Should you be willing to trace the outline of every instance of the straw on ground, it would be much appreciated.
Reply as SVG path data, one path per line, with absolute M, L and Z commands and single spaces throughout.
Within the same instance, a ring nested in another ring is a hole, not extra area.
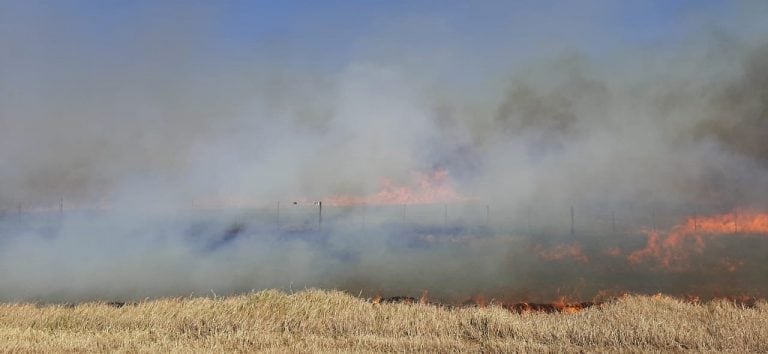
M 104 303 L 84 303 L 73 306 L 57 305 L 11 304 L 0 305 L 0 349 L 7 351 L 159 351 L 163 352 L 230 351 L 252 352 L 256 350 L 306 352 L 329 351 L 421 351 L 439 352 L 474 351 L 494 352 L 525 351 L 671 351 L 677 350 L 751 352 L 768 352 L 768 305 L 764 301 L 751 308 L 744 308 L 722 301 L 694 304 L 667 297 L 629 296 L 573 314 L 516 314 L 495 306 L 450 309 L 432 305 L 406 304 L 376 304 L 341 292 L 309 290 L 291 294 L 271 290 L 240 296 L 217 298 L 177 298 L 153 300 L 117 307 Z

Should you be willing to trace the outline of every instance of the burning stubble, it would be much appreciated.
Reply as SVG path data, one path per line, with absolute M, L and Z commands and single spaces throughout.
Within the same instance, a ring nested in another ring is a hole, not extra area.
M 766 155 L 766 37 L 745 34 L 730 40 L 703 35 L 651 54 L 636 55 L 624 47 L 600 57 L 581 50 L 536 54 L 536 63 L 518 58 L 469 80 L 457 73 L 470 63 L 437 57 L 427 65 L 407 59 L 435 52 L 472 52 L 461 43 L 399 48 L 384 56 L 385 48 L 363 48 L 338 70 L 284 67 L 280 58 L 211 58 L 205 38 L 186 34 L 204 32 L 211 20 L 199 9 L 179 14 L 180 21 L 142 21 L 142 30 L 120 38 L 120 48 L 108 50 L 95 40 L 78 45 L 78 33 L 65 31 L 77 18 L 35 11 L 17 16 L 0 10 L 0 75 L 0 209 L 0 298 L 7 300 L 137 299 L 152 296 L 242 292 L 253 289 L 321 287 L 395 295 L 414 295 L 427 288 L 433 297 L 454 301 L 478 295 L 547 302 L 566 296 L 589 298 L 601 292 L 660 292 L 720 296 L 747 293 L 765 297 L 765 230 L 758 225 L 768 207 Z M 25 42 L 10 26 L 38 35 L 35 46 Z M 386 42 L 388 34 L 374 34 L 371 43 Z

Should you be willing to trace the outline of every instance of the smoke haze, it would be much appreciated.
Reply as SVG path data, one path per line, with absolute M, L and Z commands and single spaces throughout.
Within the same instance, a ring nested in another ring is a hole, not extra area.
M 768 26 L 763 24 L 768 7 L 758 2 L 743 2 L 718 13 L 691 10 L 680 17 L 676 35 L 645 42 L 621 43 L 621 35 L 603 34 L 601 26 L 571 19 L 570 12 L 603 22 L 609 2 L 594 1 L 584 6 L 567 5 L 539 11 L 539 22 L 507 10 L 512 25 L 501 25 L 490 35 L 457 29 L 444 13 L 384 17 L 355 37 L 348 51 L 312 47 L 315 51 L 340 51 L 332 64 L 306 56 L 301 43 L 278 35 L 228 46 L 219 28 L 226 9 L 215 6 L 134 5 L 111 14 L 82 12 L 65 6 L 12 2 L 0 4 L 0 229 L 0 299 L 76 300 L 239 292 L 253 289 L 315 286 L 397 292 L 425 289 L 447 297 L 543 286 L 528 276 L 536 266 L 525 258 L 532 226 L 549 235 L 568 234 L 568 209 L 575 205 L 585 234 L 594 226 L 582 214 L 619 212 L 622 225 L 665 226 L 690 213 L 718 213 L 738 208 L 768 208 L 768 181 Z M 446 171 L 446 184 L 464 199 L 402 210 L 407 227 L 400 227 L 400 208 L 329 208 L 325 226 L 315 231 L 315 207 L 306 203 L 336 196 L 370 196 L 380 191 L 383 178 L 397 185 L 414 185 L 414 175 Z M 583 293 L 607 287 L 633 287 L 607 276 Z M 433 243 L 430 237 L 455 230 L 445 224 L 462 225 L 461 236 Z M 536 275 L 557 282 L 557 266 Z M 498 11 L 505 6 L 493 4 L 475 14 Z M 469 243 L 465 234 L 491 234 Z M 633 290 L 668 289 L 656 283 Z M 766 275 L 762 268 L 749 274 L 751 280 Z M 305 31 L 326 22 L 317 19 Z

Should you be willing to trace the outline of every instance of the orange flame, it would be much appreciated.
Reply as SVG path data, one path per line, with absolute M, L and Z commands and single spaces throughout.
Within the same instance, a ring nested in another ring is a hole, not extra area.
M 744 210 L 738 209 L 731 213 L 723 214 L 705 217 L 690 217 L 682 223 L 671 228 L 665 235 L 655 231 L 645 231 L 648 238 L 646 247 L 630 254 L 626 259 L 632 264 L 637 264 L 647 260 L 656 260 L 659 266 L 668 270 L 686 270 L 688 255 L 693 252 L 700 253 L 705 249 L 705 236 L 713 237 L 740 233 L 749 234 L 768 234 L 768 213 L 751 210 Z M 741 264 L 724 264 L 727 271 L 735 271 Z
M 389 179 L 382 179 L 382 186 L 380 191 L 372 195 L 359 197 L 360 196 L 335 196 L 326 198 L 325 203 L 336 206 L 346 206 L 367 204 L 376 205 L 428 204 L 435 203 L 442 203 L 466 199 L 460 197 L 449 182 L 448 173 L 446 170 L 436 170 L 431 173 L 415 173 L 415 184 L 402 186 L 397 185 Z
M 424 305 L 428 304 L 428 291 L 425 289 L 424 289 L 421 294 L 418 301 L 419 304 Z
M 524 302 L 509 304 L 503 304 L 502 307 L 514 312 L 521 314 L 546 313 L 554 313 L 575 314 L 582 310 L 586 309 L 595 305 L 595 302 L 567 302 L 565 298 L 561 298 L 556 301 L 551 303 L 539 304 Z
M 324 205 L 333 206 L 380 205 L 431 204 L 471 200 L 458 194 L 451 183 L 447 171 L 443 169 L 438 169 L 428 173 L 422 172 L 413 172 L 413 181 L 406 185 L 399 185 L 388 178 L 381 178 L 381 189 L 374 194 L 366 196 L 351 196 L 347 195 L 333 196 L 320 199 Z M 264 207 L 265 203 L 257 199 L 245 196 L 217 196 L 195 199 L 192 203 L 192 209 L 215 209 Z M 303 197 L 293 199 L 295 204 L 311 204 L 318 200 Z
M 552 304 L 558 312 L 569 314 L 575 313 L 583 309 L 582 305 L 578 303 L 572 303 L 567 301 L 566 297 L 561 296 L 558 300 L 552 303 Z
M 468 300 L 463 303 L 463 305 L 468 306 L 475 306 L 483 308 L 487 306 L 487 302 L 485 298 L 482 294 L 477 294 L 473 296 Z

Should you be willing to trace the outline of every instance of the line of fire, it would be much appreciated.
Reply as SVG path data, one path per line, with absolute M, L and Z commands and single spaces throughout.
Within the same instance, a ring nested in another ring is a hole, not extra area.
M 610 298 L 632 293 L 647 294 L 663 293 L 696 301 L 715 298 L 727 298 L 747 304 L 768 295 L 768 212 L 752 208 L 735 208 L 710 212 L 694 207 L 683 210 L 640 212 L 627 208 L 611 208 L 580 205 L 564 205 L 558 210 L 545 210 L 533 204 L 521 207 L 522 212 L 514 216 L 496 211 L 491 203 L 460 195 L 452 186 L 445 170 L 417 175 L 415 183 L 403 186 L 384 179 L 380 192 L 365 196 L 327 196 L 320 198 L 301 197 L 268 203 L 224 198 L 199 201 L 189 209 L 208 218 L 186 228 L 184 235 L 197 244 L 201 253 L 215 253 L 236 246 L 241 240 L 269 235 L 283 242 L 307 242 L 322 249 L 334 243 L 347 242 L 347 246 L 333 251 L 344 276 L 332 276 L 308 285 L 339 288 L 354 293 L 366 293 L 373 302 L 410 302 L 484 306 L 495 302 L 513 311 L 573 312 Z M 96 207 L 67 206 L 62 197 L 55 206 L 6 208 L 0 215 L 0 234 L 21 234 L 25 228 L 49 228 L 61 218 L 73 214 L 97 214 L 109 209 L 107 204 Z M 371 261 L 364 246 L 349 246 L 349 239 L 399 251 L 397 257 L 384 257 Z M 217 221 L 217 213 L 237 213 L 239 222 Z

